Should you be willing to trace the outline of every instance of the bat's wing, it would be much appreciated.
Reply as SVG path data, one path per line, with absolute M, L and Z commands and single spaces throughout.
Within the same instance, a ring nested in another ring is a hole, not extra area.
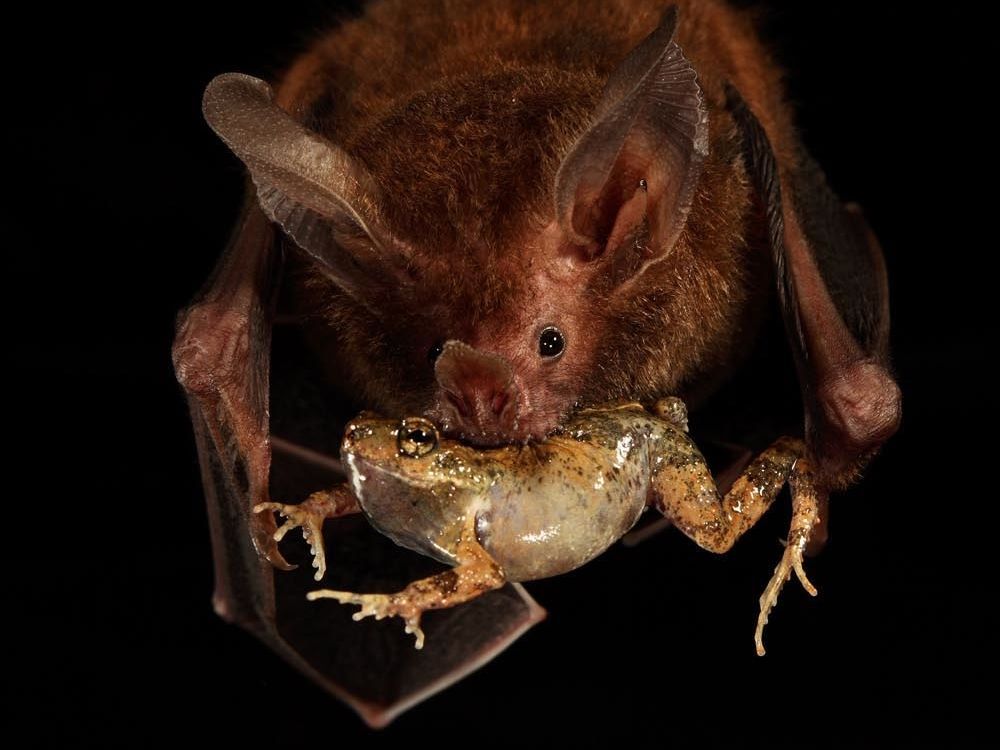
M 900 392 L 889 368 L 888 342 L 889 326 L 888 288 L 881 248 L 857 208 L 843 205 L 828 186 L 821 170 L 803 150 L 792 164 L 778 164 L 765 131 L 736 90 L 729 89 L 729 106 L 743 137 L 748 168 L 766 212 L 770 242 L 787 332 L 793 348 L 806 409 L 806 437 L 828 487 L 848 485 L 871 455 L 897 430 L 901 416 Z
M 254 504 L 268 499 L 268 475 L 270 463 L 269 422 L 269 398 L 271 330 L 282 257 L 272 226 L 250 193 L 242 217 L 227 248 L 205 287 L 186 310 L 180 314 L 173 350 L 174 368 L 191 407 L 206 488 L 215 487 L 220 494 L 243 497 L 243 502 L 229 510 L 247 530 L 258 553 L 280 568 L 288 568 L 271 536 L 275 530 L 274 519 L 249 514 Z M 221 503 L 210 503 L 210 520 L 216 537 L 220 525 L 231 524 L 234 519 L 223 515 Z
M 272 363 L 272 333 L 280 256 L 270 224 L 252 201 L 227 252 L 205 290 L 181 316 L 174 352 L 177 373 L 188 397 L 202 470 L 211 531 L 216 575 L 215 610 L 225 619 L 247 629 L 324 688 L 353 707 L 372 726 L 383 726 L 403 711 L 483 665 L 544 616 L 544 612 L 519 585 L 510 585 L 463 606 L 429 614 L 425 620 L 426 648 L 416 652 L 409 637 L 389 623 L 354 623 L 348 609 L 307 602 L 305 593 L 317 587 L 306 559 L 293 571 L 274 545 L 272 514 L 252 514 L 251 507 L 273 495 L 291 503 L 338 481 L 338 462 L 331 456 L 339 441 L 342 408 L 324 396 L 330 391 L 310 375 L 308 358 L 290 335 L 278 334 Z M 428 572 L 436 564 L 395 546 L 356 517 L 326 524 L 329 567 L 326 583 L 342 588 L 391 591 Z M 272 420 L 287 438 L 272 442 L 268 434 Z M 309 549 L 290 540 L 286 547 L 302 556 Z
M 218 468 L 213 448 L 205 449 L 203 436 L 198 438 L 204 471 L 206 497 L 213 522 L 213 547 L 217 568 L 215 607 L 222 617 L 245 628 L 323 688 L 353 707 L 371 727 L 385 726 L 396 716 L 484 665 L 545 616 L 543 611 L 519 584 L 512 584 L 459 607 L 427 613 L 422 624 L 427 639 L 423 651 L 414 650 L 412 638 L 390 622 L 356 624 L 348 608 L 307 602 L 306 593 L 318 587 L 305 554 L 309 548 L 289 536 L 289 558 L 301 564 L 291 572 L 278 570 L 256 555 L 244 514 L 240 512 L 244 498 L 231 496 Z M 372 530 L 360 516 L 329 522 L 325 530 L 331 585 L 372 590 L 396 591 L 414 578 L 431 572 L 436 565 L 396 546 Z M 276 441 L 273 464 L 274 486 L 301 498 L 317 486 L 328 486 L 338 479 L 329 462 L 292 442 Z M 289 492 L 295 484 L 302 486 L 296 493 Z
M 402 712 L 457 681 L 492 659 L 544 616 L 543 611 L 519 584 L 513 584 L 457 607 L 428 613 L 421 624 L 427 636 L 423 650 L 416 650 L 410 637 L 392 621 L 356 623 L 349 608 L 306 600 L 306 593 L 318 588 L 306 555 L 309 546 L 295 543 L 294 533 L 286 543 L 290 557 L 301 563 L 295 572 L 265 571 L 273 591 L 275 610 L 263 633 L 252 627 L 263 640 L 316 682 L 354 708 L 370 726 L 384 726 Z M 369 591 L 393 591 L 403 589 L 408 581 L 440 571 L 443 566 L 398 547 L 374 531 L 360 515 L 329 521 L 324 528 L 329 570 L 323 585 Z M 275 491 L 282 487 L 282 496 L 304 497 L 317 486 L 303 477 L 319 478 L 328 470 L 325 487 L 337 479 L 324 460 L 311 457 L 298 444 L 281 441 L 275 448 L 273 474 Z M 224 543 L 248 548 L 246 536 L 233 535 Z

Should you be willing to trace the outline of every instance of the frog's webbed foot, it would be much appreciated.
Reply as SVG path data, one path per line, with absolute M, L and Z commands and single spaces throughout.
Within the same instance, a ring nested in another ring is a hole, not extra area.
M 273 510 L 287 520 L 278 528 L 273 537 L 276 542 L 280 542 L 288 532 L 296 528 L 302 528 L 303 538 L 309 544 L 315 570 L 314 580 L 320 581 L 325 574 L 326 570 L 325 550 L 322 533 L 322 526 L 325 519 L 360 512 L 360 506 L 344 484 L 329 490 L 315 492 L 298 505 L 269 502 L 261 503 L 253 507 L 255 514 Z
M 415 636 L 415 649 L 423 649 L 424 634 L 419 624 L 424 610 L 409 601 L 405 590 L 396 594 L 363 594 L 325 589 L 307 593 L 307 599 L 313 601 L 323 598 L 335 599 L 343 604 L 357 604 L 362 608 L 351 617 L 356 622 L 368 617 L 374 617 L 377 621 L 387 617 L 398 616 L 405 621 L 405 632 Z
M 789 579 L 793 571 L 804 588 L 811 596 L 817 596 L 817 590 L 807 577 L 803 565 L 803 558 L 812 533 L 819 520 L 820 501 L 814 482 L 811 464 L 807 458 L 801 457 L 795 462 L 790 480 L 792 499 L 792 520 L 787 541 L 783 555 L 760 599 L 760 608 L 755 635 L 755 642 L 758 655 L 764 655 L 765 651 L 762 640 L 764 628 L 768 621 L 768 615 L 773 608 L 784 585 Z
M 415 648 L 422 649 L 424 642 L 424 635 L 420 627 L 421 615 L 428 610 L 448 608 L 475 598 L 489 591 L 501 588 L 507 582 L 503 571 L 479 543 L 475 534 L 475 514 L 470 513 L 463 526 L 455 552 L 457 564 L 453 569 L 410 583 L 404 590 L 391 594 L 364 594 L 324 589 L 307 593 L 309 601 L 325 598 L 334 599 L 344 604 L 357 604 L 362 608 L 352 616 L 356 622 L 370 616 L 378 619 L 394 616 L 404 619 L 406 632 L 415 635 Z

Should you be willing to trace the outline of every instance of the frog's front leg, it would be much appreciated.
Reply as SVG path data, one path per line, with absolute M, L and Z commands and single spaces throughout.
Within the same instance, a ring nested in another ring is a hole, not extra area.
M 325 589 L 311 592 L 306 597 L 311 601 L 322 598 L 332 598 L 342 603 L 360 605 L 361 609 L 352 616 L 355 621 L 371 616 L 377 619 L 394 616 L 401 617 L 405 622 L 405 632 L 415 634 L 415 648 L 422 649 L 425 636 L 419 625 L 424 611 L 447 608 L 471 600 L 489 591 L 501 588 L 507 582 L 502 569 L 478 542 L 475 531 L 476 519 L 474 513 L 469 513 L 464 522 L 455 553 L 457 564 L 450 570 L 410 583 L 405 589 L 393 594 L 363 594 Z
M 357 500 L 344 483 L 330 490 L 325 490 L 314 493 L 299 505 L 267 502 L 254 506 L 254 512 L 275 511 L 288 520 L 272 535 L 275 541 L 280 542 L 288 532 L 297 527 L 302 527 L 304 540 L 310 545 L 310 550 L 313 556 L 314 579 L 320 581 L 325 574 L 326 570 L 325 549 L 322 532 L 323 522 L 327 519 L 361 512 L 361 508 Z
M 803 555 L 811 533 L 819 518 L 819 501 L 813 478 L 812 464 L 806 456 L 803 440 L 782 437 L 749 464 L 724 497 L 720 497 L 709 469 L 693 444 L 687 441 L 669 442 L 653 480 L 653 504 L 681 530 L 703 548 L 720 553 L 728 551 L 739 538 L 756 523 L 773 502 L 786 480 L 791 480 L 793 517 L 785 552 L 760 601 L 761 608 L 755 633 L 757 652 L 763 656 L 762 632 L 782 587 L 793 570 L 806 590 L 813 595 L 817 593 L 803 570 Z
M 688 414 L 686 405 L 680 398 L 674 397 L 665 397 L 657 400 L 652 407 L 652 412 L 657 416 L 669 422 L 685 432 L 688 432 Z

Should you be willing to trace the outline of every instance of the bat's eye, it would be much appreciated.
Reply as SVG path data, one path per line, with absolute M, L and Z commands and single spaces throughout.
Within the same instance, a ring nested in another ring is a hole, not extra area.
M 443 342 L 439 341 L 432 345 L 428 352 L 428 360 L 432 363 L 434 363 L 443 351 Z
M 559 356 L 563 351 L 565 347 L 565 341 L 563 335 L 560 330 L 555 327 L 551 326 L 544 329 L 539 336 L 539 353 L 542 357 L 551 358 Z
M 402 421 L 398 433 L 397 441 L 399 454 L 415 458 L 424 456 L 435 450 L 438 444 L 438 435 L 435 426 L 426 419 L 418 418 L 407 418 Z

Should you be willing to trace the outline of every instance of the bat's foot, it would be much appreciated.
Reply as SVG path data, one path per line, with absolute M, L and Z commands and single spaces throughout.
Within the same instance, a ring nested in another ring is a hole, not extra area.
M 405 621 L 405 632 L 415 635 L 415 649 L 422 649 L 424 644 L 424 634 L 420 627 L 420 621 L 423 610 L 411 603 L 401 601 L 399 595 L 377 594 L 362 594 L 325 589 L 308 593 L 307 598 L 311 601 L 323 598 L 332 598 L 342 603 L 360 605 L 361 609 L 353 615 L 353 620 L 359 621 L 367 617 L 373 617 L 378 620 L 397 615 Z
M 765 652 L 762 638 L 764 628 L 768 621 L 768 615 L 773 608 L 784 585 L 789 579 L 793 571 L 805 590 L 812 596 L 816 596 L 818 592 L 814 585 L 809 581 L 803 566 L 803 558 L 809 536 L 808 530 L 792 530 L 782 557 L 760 600 L 760 608 L 755 635 L 756 654 L 763 656 Z

